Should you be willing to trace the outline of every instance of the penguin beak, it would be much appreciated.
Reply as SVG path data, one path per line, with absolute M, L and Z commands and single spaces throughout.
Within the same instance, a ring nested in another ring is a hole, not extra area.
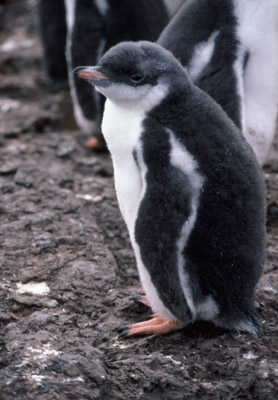
M 112 79 L 106 75 L 100 71 L 99 71 L 97 67 L 78 67 L 73 70 L 73 73 L 79 77 L 79 78 L 88 80 L 99 81 L 107 80 Z

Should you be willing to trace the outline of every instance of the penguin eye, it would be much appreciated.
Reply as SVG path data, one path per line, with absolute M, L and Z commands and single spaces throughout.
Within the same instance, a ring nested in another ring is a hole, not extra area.
M 135 74 L 130 77 L 130 78 L 133 83 L 140 83 L 143 79 L 144 77 L 143 76 L 138 74 Z

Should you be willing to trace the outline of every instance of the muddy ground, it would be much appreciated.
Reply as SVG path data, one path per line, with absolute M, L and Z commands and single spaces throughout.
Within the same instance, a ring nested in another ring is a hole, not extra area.
M 129 300 L 130 296 L 141 293 L 137 272 L 126 229 L 117 206 L 113 185 L 112 168 L 109 155 L 89 153 L 82 145 L 84 138 L 73 125 L 71 105 L 68 91 L 51 94 L 45 84 L 41 66 L 41 50 L 36 31 L 35 2 L 31 0 L 0 7 L 0 113 L 1 117 L 0 162 L 0 294 L 1 298 L 0 319 L 0 399 L 60 400 L 107 399 L 174 400 L 189 399 L 248 399 L 273 400 L 278 398 L 278 338 L 277 334 L 278 292 L 278 144 L 276 139 L 269 164 L 265 169 L 268 193 L 267 257 L 265 271 L 258 288 L 256 307 L 260 314 L 266 333 L 260 340 L 247 334 L 223 331 L 207 323 L 197 323 L 182 331 L 164 336 L 119 340 L 115 328 L 146 318 L 148 311 Z

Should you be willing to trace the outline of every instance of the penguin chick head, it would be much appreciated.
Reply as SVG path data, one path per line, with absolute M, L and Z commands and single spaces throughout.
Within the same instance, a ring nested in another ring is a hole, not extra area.
M 185 86 L 189 82 L 185 72 L 180 63 L 176 60 L 172 54 L 158 45 L 147 41 L 139 42 L 123 42 L 113 47 L 103 55 L 98 65 L 94 67 L 77 67 L 74 71 L 75 74 L 91 83 L 97 90 L 114 103 L 124 105 L 129 107 L 135 105 L 140 108 L 140 104 L 146 107 L 150 107 L 157 97 L 161 97 L 161 93 L 165 95 L 174 84 L 180 88 Z

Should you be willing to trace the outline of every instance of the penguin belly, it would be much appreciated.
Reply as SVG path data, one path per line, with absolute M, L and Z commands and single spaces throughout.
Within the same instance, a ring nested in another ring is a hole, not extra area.
M 176 319 L 170 311 L 161 300 L 155 286 L 147 269 L 142 260 L 140 247 L 135 238 L 135 226 L 138 215 L 138 211 L 146 190 L 146 177 L 147 169 L 144 163 L 142 153 L 141 135 L 143 128 L 142 124 L 145 117 L 145 113 L 132 110 L 128 110 L 117 106 L 109 100 L 106 100 L 102 125 L 102 131 L 112 158 L 114 173 L 114 179 L 117 198 L 120 210 L 128 229 L 132 246 L 135 254 L 140 280 L 149 302 L 154 312 L 158 313 L 161 317 L 172 320 Z

